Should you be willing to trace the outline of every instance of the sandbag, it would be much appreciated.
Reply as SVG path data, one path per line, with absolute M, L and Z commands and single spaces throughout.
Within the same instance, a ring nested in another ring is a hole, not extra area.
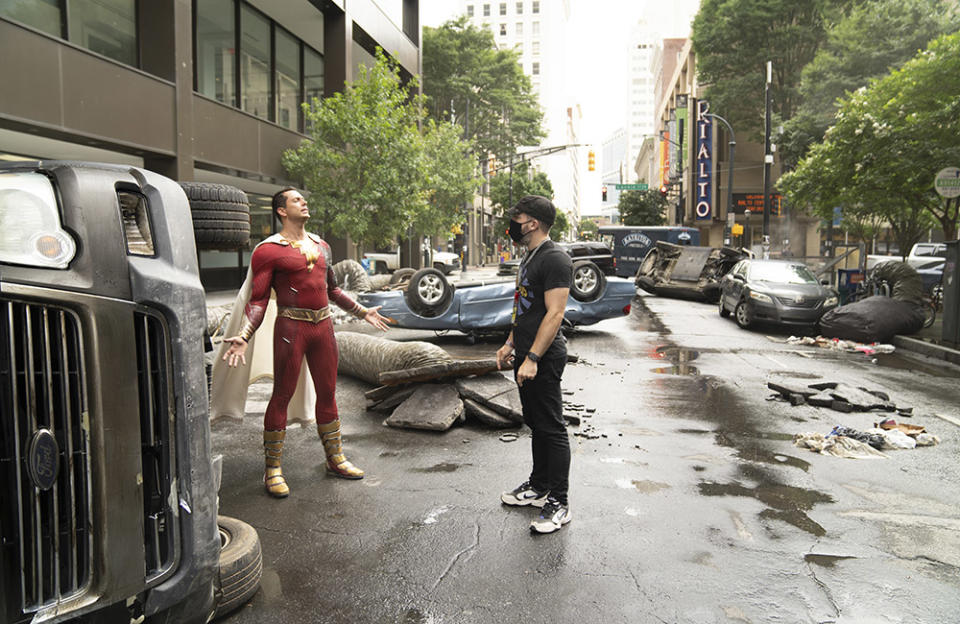
M 879 342 L 888 342 L 896 335 L 912 334 L 923 328 L 924 318 L 922 310 L 914 304 L 887 297 L 874 296 L 828 311 L 820 320 L 820 333 L 825 336 L 864 343 Z
M 890 296 L 894 299 L 920 305 L 923 301 L 924 290 L 922 279 L 916 270 L 906 262 L 888 261 L 876 265 L 872 270 L 870 275 L 873 279 L 889 283 L 891 287 Z

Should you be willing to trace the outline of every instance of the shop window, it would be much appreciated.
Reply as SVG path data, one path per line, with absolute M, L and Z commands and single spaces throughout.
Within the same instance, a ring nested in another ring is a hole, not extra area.
M 136 15 L 135 0 L 98 0 L 98 2 L 83 2 L 74 0 L 69 3 L 68 40 L 97 53 L 125 64 L 134 66 L 138 66 Z
M 283 127 L 293 130 L 299 129 L 300 74 L 300 41 L 277 26 L 275 30 L 275 62 L 276 122 Z
M 235 7 L 234 0 L 202 0 L 197 2 L 196 25 L 196 73 L 197 91 L 201 94 L 232 106 L 236 106 L 235 63 L 236 34 L 235 27 Z
M 241 108 L 247 112 L 266 119 L 270 119 L 270 21 L 244 3 L 241 7 L 240 83 L 241 87 Z

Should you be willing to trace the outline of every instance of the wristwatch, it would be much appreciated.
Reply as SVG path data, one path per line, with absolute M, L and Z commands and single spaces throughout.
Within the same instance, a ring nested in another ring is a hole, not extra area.
M 541 358 L 536 353 L 532 352 L 528 352 L 527 357 L 527 358 L 531 360 L 532 362 L 537 363 L 539 362 Z

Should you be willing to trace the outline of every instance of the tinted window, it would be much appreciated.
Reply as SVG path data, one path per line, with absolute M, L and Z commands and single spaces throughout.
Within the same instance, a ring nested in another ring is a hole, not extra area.
M 241 16 L 241 52 L 240 57 L 242 109 L 259 117 L 269 118 L 270 82 L 270 24 L 268 20 L 252 9 L 243 4 Z
M 300 41 L 278 27 L 275 35 L 276 57 L 276 83 L 277 105 L 276 122 L 280 125 L 289 129 L 295 129 L 299 126 L 298 119 L 300 84 Z
M 197 5 L 196 22 L 197 92 L 230 105 L 235 105 L 235 49 L 236 45 L 235 28 L 234 0 L 200 0 Z
M 137 49 L 135 0 L 99 0 L 95 2 L 71 2 L 69 8 L 69 40 L 97 53 L 129 65 L 137 66 Z
M 0 4 L 0 15 L 20 22 L 54 36 L 60 37 L 62 28 L 61 22 L 62 16 L 58 0 L 2 0 Z

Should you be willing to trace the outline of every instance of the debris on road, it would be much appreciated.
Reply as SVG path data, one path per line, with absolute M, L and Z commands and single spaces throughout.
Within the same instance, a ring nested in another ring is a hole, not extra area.
M 794 446 L 803 447 L 822 454 L 855 459 L 884 458 L 889 457 L 880 451 L 913 449 L 919 446 L 932 446 L 940 443 L 939 437 L 925 432 L 924 426 L 914 425 L 902 425 L 891 419 L 886 419 L 873 428 L 863 431 L 841 425 L 835 426 L 827 435 L 817 432 L 798 433 L 794 437 Z
M 859 352 L 868 355 L 873 355 L 877 353 L 891 353 L 895 351 L 895 347 L 890 344 L 873 342 L 869 343 L 858 342 L 854 340 L 844 340 L 822 336 L 813 337 L 807 336 L 790 336 L 787 340 L 788 344 L 802 345 L 847 352 Z
M 463 415 L 464 405 L 455 387 L 451 384 L 426 384 L 417 388 L 412 395 L 399 405 L 385 422 L 388 426 L 395 427 L 421 429 L 439 431 L 446 431 Z
M 888 458 L 885 454 L 873 448 L 868 444 L 855 439 L 843 436 L 827 436 L 818 432 L 798 433 L 794 439 L 794 445 L 801 448 L 807 448 L 820 454 L 855 459 L 873 459 Z
M 889 395 L 881 391 L 834 382 L 825 382 L 803 385 L 786 381 L 768 381 L 767 387 L 777 393 L 773 398 L 780 398 L 795 405 L 807 404 L 818 407 L 826 407 L 845 413 L 877 410 L 891 412 L 895 411 L 904 416 L 911 416 L 913 408 L 900 406 L 891 401 Z

